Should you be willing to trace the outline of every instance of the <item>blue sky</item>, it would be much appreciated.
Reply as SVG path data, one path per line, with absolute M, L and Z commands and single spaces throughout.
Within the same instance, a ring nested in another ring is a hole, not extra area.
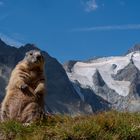
M 140 0 L 0 0 L 0 36 L 11 43 L 19 45 L 27 43 L 34 43 L 40 48 L 46 51 L 51 55 L 56 58 L 62 63 L 68 60 L 73 59 L 77 59 L 84 60 L 96 56 L 100 56 L 119 55 L 123 54 L 131 47 L 135 44 L 140 42 Z

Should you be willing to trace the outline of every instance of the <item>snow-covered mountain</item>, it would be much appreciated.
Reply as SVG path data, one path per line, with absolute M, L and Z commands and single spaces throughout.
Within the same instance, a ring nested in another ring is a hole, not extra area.
M 88 61 L 79 61 L 81 62 L 71 61 L 67 62 L 64 66 L 68 76 L 81 100 L 91 105 L 93 111 L 97 111 L 111 108 L 123 111 L 127 110 L 130 111 L 140 111 L 140 51 L 135 50 L 133 51 L 129 51 L 131 52 L 124 56 L 108 57 L 99 58 Z

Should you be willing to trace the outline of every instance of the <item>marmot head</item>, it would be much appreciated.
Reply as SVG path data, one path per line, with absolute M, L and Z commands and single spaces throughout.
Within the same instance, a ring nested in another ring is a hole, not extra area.
M 34 68 L 38 68 L 36 67 L 43 68 L 44 66 L 44 58 L 40 51 L 38 50 L 30 50 L 32 51 L 28 51 L 25 56 L 24 61 L 26 61 L 26 62 L 31 69 Z

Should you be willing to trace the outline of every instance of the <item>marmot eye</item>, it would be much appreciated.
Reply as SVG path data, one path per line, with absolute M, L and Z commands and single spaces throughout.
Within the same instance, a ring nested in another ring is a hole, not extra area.
M 33 53 L 30 53 L 30 55 L 33 55 Z

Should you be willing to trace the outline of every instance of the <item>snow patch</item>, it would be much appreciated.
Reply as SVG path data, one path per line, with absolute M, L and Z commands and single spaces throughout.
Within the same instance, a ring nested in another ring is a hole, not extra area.
M 92 78 L 96 71 L 97 70 L 98 70 L 108 87 L 116 91 L 119 95 L 126 96 L 129 94 L 129 90 L 130 82 L 128 81 L 117 81 L 113 79 L 111 75 L 113 74 L 117 74 L 118 71 L 125 68 L 130 62 L 131 60 L 131 55 L 125 55 L 127 56 L 117 57 L 107 57 L 101 58 L 91 61 L 91 63 L 82 62 L 78 62 L 74 65 L 73 70 L 73 72 L 68 74 L 70 80 L 74 82 L 76 79 L 82 86 L 83 87 L 89 87 L 93 89 L 93 91 L 95 86 L 93 83 Z M 140 65 L 139 63 L 139 67 L 140 69 Z
M 8 37 L 9 36 L 2 34 L 4 33 L 0 33 L 0 38 L 7 44 L 11 46 L 18 47 L 20 47 L 24 45 L 25 44 L 23 44 L 20 42 L 12 38 Z
M 140 70 L 140 52 L 137 52 L 133 53 L 133 54 L 132 58 L 134 63 L 136 67 Z

